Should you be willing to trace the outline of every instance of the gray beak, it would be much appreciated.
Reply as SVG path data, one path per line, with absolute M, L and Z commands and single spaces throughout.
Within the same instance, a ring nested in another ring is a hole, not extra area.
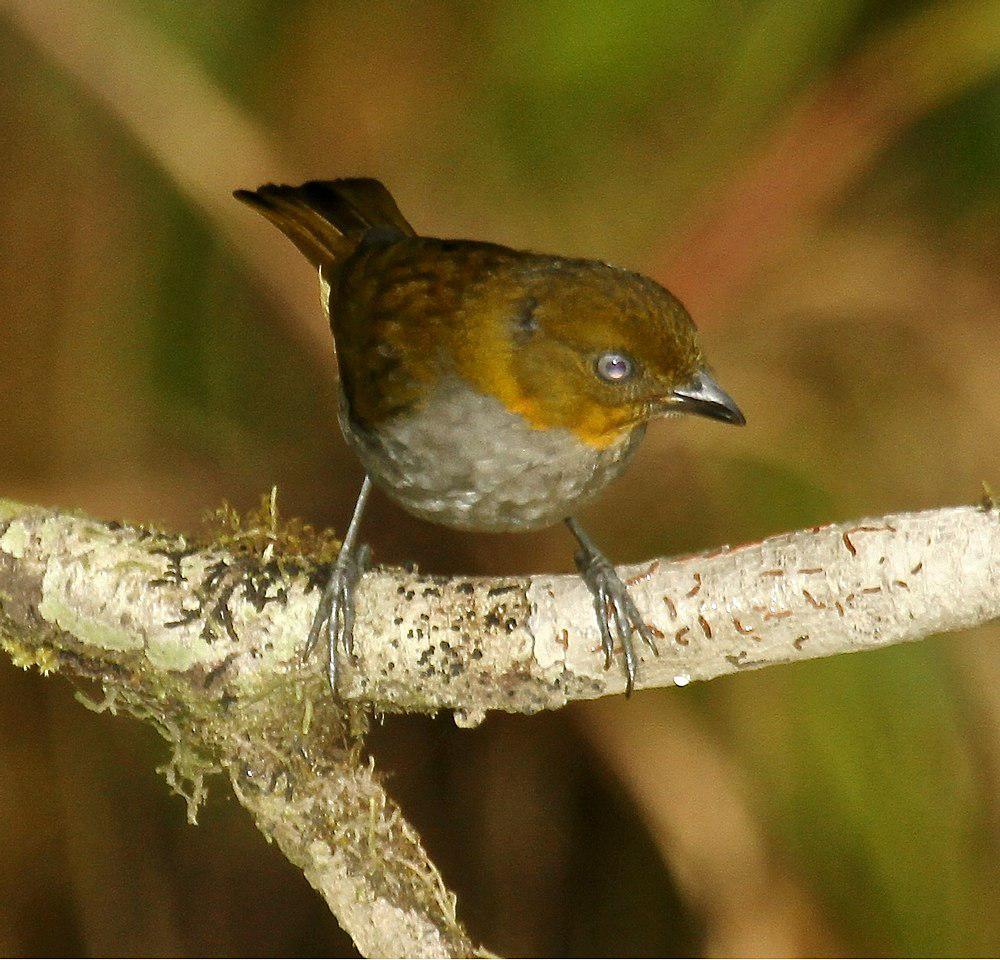
M 707 370 L 702 369 L 687 384 L 672 391 L 669 406 L 676 411 L 693 413 L 741 426 L 746 423 L 746 419 L 734 401 L 719 385 Z

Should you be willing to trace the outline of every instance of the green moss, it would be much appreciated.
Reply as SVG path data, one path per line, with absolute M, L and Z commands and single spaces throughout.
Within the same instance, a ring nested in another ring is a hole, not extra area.
M 296 518 L 279 517 L 278 504 L 278 487 L 261 495 L 259 507 L 243 515 L 227 502 L 204 517 L 204 543 L 230 550 L 235 554 L 259 558 L 269 547 L 280 565 L 289 560 L 308 560 L 317 564 L 334 562 L 339 552 L 340 540 L 328 529 L 318 530 Z
M 0 637 L 0 644 L 10 657 L 13 664 L 24 670 L 36 667 L 44 676 L 57 671 L 59 665 L 57 653 L 50 648 L 25 643 L 12 637 Z

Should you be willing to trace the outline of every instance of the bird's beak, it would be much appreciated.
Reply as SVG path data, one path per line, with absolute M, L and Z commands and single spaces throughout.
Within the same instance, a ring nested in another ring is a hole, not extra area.
M 688 383 L 673 390 L 666 404 L 667 408 L 672 411 L 694 413 L 739 426 L 745 425 L 746 419 L 732 398 L 719 385 L 707 370 L 701 368 Z

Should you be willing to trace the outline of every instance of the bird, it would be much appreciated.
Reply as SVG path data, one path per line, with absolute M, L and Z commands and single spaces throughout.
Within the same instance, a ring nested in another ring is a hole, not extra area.
M 638 668 L 636 636 L 657 656 L 655 637 L 613 565 L 576 519 L 576 514 L 627 467 L 651 420 L 688 412 L 742 426 L 744 415 L 707 366 L 692 317 L 675 296 L 649 277 L 602 261 L 536 253 L 487 242 L 419 235 L 401 213 L 390 191 L 377 179 L 356 177 L 236 190 L 233 195 L 276 225 L 318 272 L 323 307 L 330 322 L 339 370 L 339 423 L 347 443 L 364 467 L 365 477 L 338 556 L 316 610 L 305 646 L 307 655 L 325 638 L 330 688 L 336 693 L 338 646 L 348 658 L 353 654 L 354 591 L 371 555 L 358 536 L 373 485 L 409 513 L 429 522 L 464 531 L 527 531 L 565 523 L 576 541 L 575 564 L 591 594 L 606 670 L 621 647 L 627 695 L 633 692 Z

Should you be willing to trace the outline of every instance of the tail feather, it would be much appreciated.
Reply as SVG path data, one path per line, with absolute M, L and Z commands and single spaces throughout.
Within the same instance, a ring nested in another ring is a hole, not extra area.
M 267 184 L 254 191 L 236 190 L 234 196 L 255 209 L 277 226 L 316 267 L 329 266 L 349 256 L 370 229 L 388 229 L 403 235 L 414 235 L 414 231 L 402 215 L 387 188 L 377 180 L 366 178 L 353 178 L 328 181 L 309 181 L 299 186 Z

